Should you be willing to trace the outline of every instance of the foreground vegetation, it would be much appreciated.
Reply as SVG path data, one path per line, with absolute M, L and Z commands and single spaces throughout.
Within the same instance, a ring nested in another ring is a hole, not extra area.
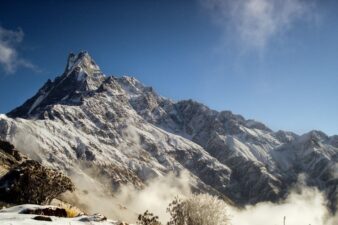
M 200 194 L 198 195 L 193 195 L 186 199 L 175 198 L 169 205 L 167 209 L 168 213 L 170 214 L 171 218 L 167 225 L 229 225 L 229 219 L 228 215 L 226 211 L 226 203 L 216 197 L 206 194 Z M 161 225 L 158 217 L 147 211 L 143 214 L 139 215 L 137 223 L 139 225 Z

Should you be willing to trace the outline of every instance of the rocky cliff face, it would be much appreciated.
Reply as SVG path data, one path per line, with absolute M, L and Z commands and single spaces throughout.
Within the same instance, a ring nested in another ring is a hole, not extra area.
M 120 184 L 130 183 L 140 188 L 151 178 L 164 175 L 170 172 L 179 173 L 183 170 L 190 171 L 192 189 L 226 196 L 238 204 L 254 203 L 267 200 L 276 200 L 285 195 L 301 173 L 307 174 L 307 184 L 319 187 L 331 196 L 336 195 L 338 153 L 337 136 L 330 137 L 318 131 L 312 131 L 301 136 L 283 131 L 274 132 L 260 122 L 246 119 L 229 111 L 218 112 L 192 100 L 175 102 L 160 96 L 150 87 L 146 87 L 133 77 L 123 77 L 105 76 L 87 52 L 82 52 L 76 55 L 71 53 L 64 73 L 53 81 L 49 81 L 30 99 L 21 106 L 5 115 L 0 116 L 0 137 L 7 140 L 24 143 L 22 136 L 29 137 L 38 148 L 32 154 L 45 164 L 67 172 L 74 170 L 80 173 L 90 166 L 95 172 L 97 177 L 104 175 L 116 189 Z M 335 198 L 330 197 L 333 203 Z

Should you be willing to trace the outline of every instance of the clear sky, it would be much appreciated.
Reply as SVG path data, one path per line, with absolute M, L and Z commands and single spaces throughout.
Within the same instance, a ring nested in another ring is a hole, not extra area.
M 338 5 L 336 0 L 159 0 L 116 0 L 112 1 L 62 0 L 29 1 L 1 0 L 0 5 L 0 113 L 5 113 L 21 104 L 38 90 L 48 78 L 52 79 L 63 72 L 68 53 L 87 49 L 106 75 L 129 75 L 135 77 L 145 84 L 153 87 L 162 95 L 176 100 L 191 99 L 199 101 L 216 110 L 230 110 L 245 117 L 261 121 L 274 130 L 282 129 L 302 133 L 314 129 L 322 130 L 328 134 L 338 134 Z

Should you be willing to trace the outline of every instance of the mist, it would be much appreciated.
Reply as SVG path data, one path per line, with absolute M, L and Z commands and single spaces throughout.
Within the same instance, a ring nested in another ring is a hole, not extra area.
M 166 210 L 170 202 L 177 196 L 183 199 L 192 195 L 189 183 L 190 176 L 188 172 L 184 172 L 179 176 L 171 174 L 153 179 L 146 185 L 144 189 L 139 190 L 130 185 L 122 186 L 117 192 L 109 194 L 106 187 L 102 186 L 102 181 L 98 182 L 85 174 L 78 174 L 71 176 L 73 181 L 79 189 L 73 193 L 69 193 L 65 196 L 67 200 L 82 208 L 89 213 L 94 213 L 98 212 L 103 214 L 110 218 L 131 223 L 135 223 L 138 215 L 148 210 L 158 216 L 163 225 L 171 218 Z M 278 203 L 266 202 L 262 202 L 255 205 L 249 205 L 241 209 L 229 205 L 224 209 L 229 216 L 231 225 L 283 225 L 284 216 L 286 225 L 336 225 L 338 222 L 338 215 L 332 215 L 327 207 L 327 203 L 324 194 L 315 188 L 306 187 L 300 179 L 299 183 L 293 188 L 287 198 Z
M 77 188 L 75 192 L 71 193 L 66 193 L 61 197 L 66 201 L 75 205 L 82 209 L 87 213 L 101 213 L 109 218 L 130 223 L 134 223 L 137 219 L 138 215 L 148 210 L 158 216 L 163 223 L 169 220 L 169 214 L 165 211 L 170 202 L 176 197 L 184 198 L 192 193 L 189 185 L 189 174 L 183 171 L 179 176 L 174 175 L 173 173 L 153 179 L 141 190 L 137 189 L 131 185 L 125 185 L 120 187 L 118 191 L 113 193 L 108 190 L 108 187 L 102 185 L 103 183 L 110 184 L 108 180 L 104 181 L 103 176 L 99 181 L 80 171 L 75 171 L 70 175 Z
M 283 221 L 285 216 L 285 224 L 288 225 L 330 225 L 335 225 L 338 223 L 338 219 L 337 215 L 331 215 L 326 205 L 326 201 L 323 193 L 314 188 L 304 187 L 294 189 L 285 200 L 279 203 L 263 202 L 252 206 L 248 206 L 243 209 L 229 208 L 229 212 L 231 216 L 231 225 L 283 225 Z

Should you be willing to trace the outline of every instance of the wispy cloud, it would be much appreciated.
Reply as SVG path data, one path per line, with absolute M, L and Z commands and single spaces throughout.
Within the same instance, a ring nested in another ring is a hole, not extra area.
M 287 31 L 296 23 L 302 20 L 308 20 L 313 18 L 314 1 L 310 0 L 201 0 L 201 3 L 207 8 L 214 18 L 225 28 L 230 30 L 226 30 L 235 34 L 237 39 L 246 47 L 257 49 L 261 49 L 267 46 L 271 39 Z
M 19 54 L 18 49 L 19 46 L 22 42 L 24 37 L 24 33 L 20 28 L 16 30 L 9 30 L 4 28 L 0 26 L 0 65 L 4 70 L 7 74 L 11 74 L 16 72 L 16 71 L 19 67 L 23 67 L 35 70 L 38 71 L 37 67 L 27 60 L 22 58 Z

